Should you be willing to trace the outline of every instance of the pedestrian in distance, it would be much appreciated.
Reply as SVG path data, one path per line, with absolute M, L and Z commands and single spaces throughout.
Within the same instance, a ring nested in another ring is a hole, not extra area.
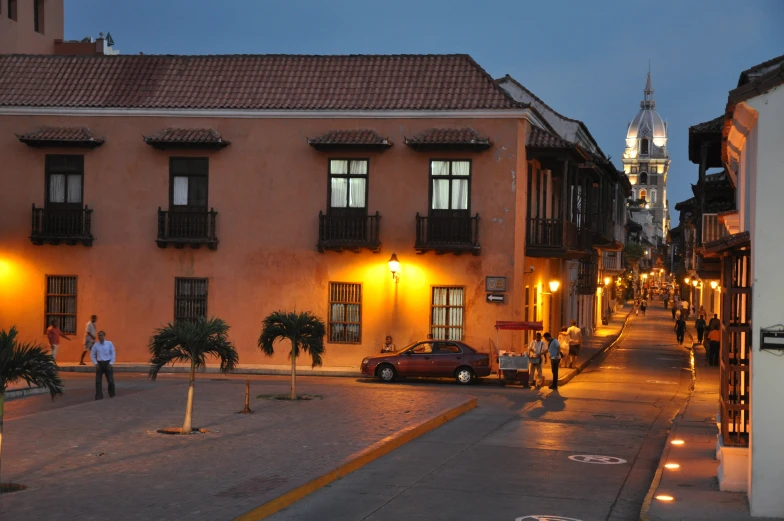
M 567 332 L 567 328 L 564 326 L 562 326 L 557 339 L 562 350 L 564 350 L 564 356 L 567 357 L 568 355 L 569 336 Z
M 112 342 L 105 339 L 105 332 L 101 330 L 98 334 L 98 341 L 94 343 L 91 349 L 91 360 L 96 369 L 96 379 L 95 377 L 96 389 L 95 400 L 99 400 L 103 399 L 102 383 L 103 376 L 106 376 L 108 387 L 108 393 L 110 398 L 115 396 L 115 385 L 113 371 L 113 365 L 115 364 L 116 354 L 115 348 Z
M 688 319 L 689 315 L 690 306 L 688 301 L 686 300 L 681 301 L 682 307 L 682 314 L 684 319 Z
M 552 383 L 549 388 L 557 391 L 558 385 L 559 366 L 562 357 L 561 346 L 558 340 L 552 337 L 549 332 L 544 334 L 544 338 L 548 343 L 548 350 L 551 363 L 552 376 Z
M 679 345 L 683 345 L 684 338 L 686 329 L 686 323 L 684 319 L 679 316 L 676 321 L 674 330 L 676 334 L 676 339 Z
M 646 301 L 645 299 L 641 301 L 640 308 L 644 316 L 646 314 L 647 304 L 647 299 Z
M 569 354 L 567 366 L 565 367 L 574 368 L 577 362 L 582 342 L 582 332 L 579 327 L 577 327 L 575 320 L 572 320 L 570 326 L 567 330 L 569 340 L 568 344 L 569 348 Z
M 668 303 L 669 299 L 667 294 L 665 294 L 663 295 L 664 309 L 667 309 L 668 307 Z
M 391 336 L 387 335 L 389 336 L 386 336 L 385 342 L 382 346 L 381 351 L 381 353 L 392 353 L 396 351 L 396 347 Z
M 528 385 L 534 384 L 536 389 L 540 388 L 543 382 L 542 364 L 545 356 L 546 356 L 547 347 L 545 343 L 542 339 L 542 334 L 537 332 L 534 340 L 528 345 L 529 371 L 529 376 Z
M 635 299 L 634 302 L 633 306 L 634 308 L 635 316 L 639 315 L 640 301 L 639 299 Z
M 676 321 L 680 319 L 682 315 L 682 313 L 681 309 L 676 309 L 674 312 L 674 317 Z
M 695 327 L 697 332 L 698 338 L 698 343 L 703 345 L 703 339 L 706 328 L 706 322 L 704 316 L 704 314 L 700 314 L 695 322 Z
M 86 365 L 84 361 L 85 355 L 91 351 L 92 345 L 96 342 L 97 338 L 97 334 L 96 327 L 97 317 L 96 315 L 92 315 L 90 320 L 87 324 L 85 329 L 84 348 L 81 354 L 79 365 Z
M 711 366 L 719 366 L 720 341 L 721 337 L 721 332 L 720 327 L 716 329 L 711 329 L 708 333 L 708 340 L 709 344 L 708 349 L 708 364 Z
M 70 338 L 63 333 L 60 328 L 58 319 L 55 318 L 51 320 L 50 326 L 47 328 L 46 333 L 51 350 L 51 354 L 52 358 L 56 361 L 56 356 L 60 341 L 61 338 L 63 338 L 70 341 Z
M 719 331 L 721 328 L 721 322 L 716 313 L 715 315 L 714 313 L 713 318 L 711 318 L 708 324 L 708 330 L 718 329 Z

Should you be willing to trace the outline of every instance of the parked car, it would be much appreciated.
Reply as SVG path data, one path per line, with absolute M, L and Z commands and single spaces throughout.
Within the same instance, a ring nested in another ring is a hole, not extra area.
M 396 353 L 387 353 L 365 358 L 361 364 L 361 372 L 365 375 L 378 377 L 382 382 L 390 382 L 399 377 L 454 377 L 459 384 L 471 384 L 476 378 L 490 375 L 490 362 L 488 354 L 480 353 L 463 342 L 435 340 L 426 340 L 414 343 Z

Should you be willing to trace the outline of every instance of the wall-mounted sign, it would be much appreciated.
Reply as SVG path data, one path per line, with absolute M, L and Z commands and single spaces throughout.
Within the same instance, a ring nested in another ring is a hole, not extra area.
M 486 297 L 487 302 L 492 303 L 504 303 L 506 297 L 502 294 L 494 294 L 488 293 Z
M 486 292 L 507 292 L 506 277 L 496 276 L 486 276 Z
M 784 350 L 784 330 L 781 330 L 783 326 L 779 325 L 771 328 L 764 328 L 760 330 L 760 350 Z

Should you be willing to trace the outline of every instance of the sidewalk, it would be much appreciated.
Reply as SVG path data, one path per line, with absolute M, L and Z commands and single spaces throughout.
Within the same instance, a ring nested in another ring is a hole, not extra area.
M 702 345 L 696 343 L 696 333 L 692 321 L 688 321 L 687 331 L 695 342 L 693 347 L 695 384 L 691 396 L 675 419 L 661 457 L 658 469 L 640 514 L 640 521 L 723 521 L 748 521 L 762 519 L 750 517 L 746 493 L 720 492 L 717 477 L 718 463 L 716 456 L 718 429 L 716 422 L 719 406 L 719 368 L 708 366 L 706 352 Z M 655 499 L 659 494 L 674 497 L 672 501 L 667 502 Z M 668 469 L 663 466 L 669 463 L 677 463 L 680 468 Z M 685 441 L 684 445 L 672 445 L 671 441 L 676 439 Z

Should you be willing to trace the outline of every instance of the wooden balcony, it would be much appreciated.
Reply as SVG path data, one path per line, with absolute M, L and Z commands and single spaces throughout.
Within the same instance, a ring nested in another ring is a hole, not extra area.
M 217 248 L 218 242 L 216 235 L 216 222 L 217 212 L 212 209 L 208 211 L 165 211 L 158 207 L 158 236 L 156 242 L 160 248 L 165 248 L 169 245 L 173 245 L 177 248 L 183 248 L 186 244 L 194 248 L 200 248 L 203 244 L 213 251 Z
M 343 216 L 327 215 L 319 211 L 319 236 L 317 245 L 318 251 L 323 253 L 327 250 L 340 251 L 346 250 L 358 252 L 364 247 L 377 254 L 380 250 L 381 246 L 379 235 L 380 216 L 377 211 L 375 215 L 351 216 Z
M 579 227 L 573 222 L 556 219 L 527 218 L 526 251 L 527 256 L 542 258 L 578 258 L 591 252 L 593 243 L 592 232 L 588 229 Z
M 602 267 L 604 271 L 609 272 L 621 272 L 625 270 L 625 264 L 623 260 L 623 256 L 622 252 L 603 252 L 602 257 Z
M 479 255 L 481 250 L 478 238 L 479 215 L 471 216 L 421 216 L 417 212 L 416 217 L 416 236 L 415 249 L 417 253 L 423 253 L 427 251 L 434 251 L 441 254 L 449 252 L 459 254 L 467 251 L 475 255 Z
M 87 207 L 75 209 L 63 209 L 37 208 L 32 204 L 32 229 L 30 237 L 32 243 L 36 245 L 49 244 L 56 245 L 62 243 L 73 245 L 80 243 L 86 246 L 91 246 L 94 238 L 91 232 L 91 215 L 93 210 Z
M 597 288 L 598 270 L 598 256 L 594 255 L 589 258 L 580 259 L 578 267 L 577 293 L 581 295 L 591 295 L 595 294 Z

